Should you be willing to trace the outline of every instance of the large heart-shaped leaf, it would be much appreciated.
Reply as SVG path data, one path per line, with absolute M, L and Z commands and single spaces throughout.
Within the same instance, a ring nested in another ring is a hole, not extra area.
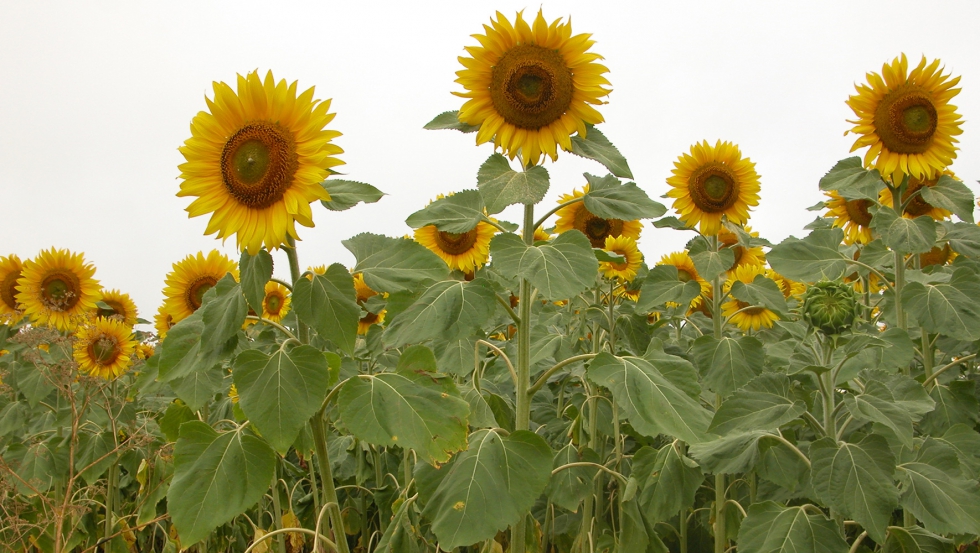
M 790 399 L 790 381 L 784 374 L 764 373 L 727 398 L 715 414 L 708 431 L 722 435 L 726 435 L 730 433 L 757 430 L 775 430 L 781 426 L 796 419 L 806 410 L 806 406 L 802 401 Z
M 828 229 L 824 230 L 815 230 L 802 240 L 791 236 L 772 248 L 766 255 L 766 259 L 776 272 L 790 279 L 806 282 L 813 282 L 825 279 L 834 280 L 843 275 L 847 267 L 847 260 L 838 250 L 843 238 L 843 231 L 839 229 Z
M 911 282 L 905 288 L 902 295 L 902 302 L 906 309 L 924 329 L 933 333 L 939 333 L 965 341 L 972 341 L 980 339 L 980 285 L 977 281 L 977 274 L 965 267 L 956 269 L 948 284 L 934 284 Z
M 805 506 L 785 507 L 771 501 L 764 501 L 750 505 L 747 517 L 742 521 L 738 535 L 739 553 L 848 553 L 848 544 L 844 539 L 836 522 L 819 513 L 817 509 L 806 509 Z
M 465 190 L 434 201 L 424 208 L 410 215 L 406 220 L 406 224 L 413 228 L 418 228 L 428 225 L 435 225 L 438 230 L 451 233 L 464 233 L 473 229 L 483 219 L 484 202 L 479 190 Z
M 819 182 L 820 189 L 826 191 L 836 191 L 844 198 L 850 200 L 860 199 L 877 200 L 879 190 L 885 186 L 877 169 L 868 170 L 864 168 L 860 158 L 855 156 L 839 161 Z
M 666 265 L 660 265 L 650 269 L 643 283 L 635 310 L 639 313 L 648 313 L 668 302 L 676 303 L 686 308 L 694 298 L 701 293 L 700 285 L 694 280 L 682 281 L 678 278 L 678 272 L 676 266 Z
M 980 484 L 975 480 L 967 480 L 959 476 L 959 462 L 953 449 L 927 438 L 915 461 L 898 465 L 902 483 L 901 505 L 922 521 L 927 529 L 940 534 L 980 534 L 980 511 L 976 508 L 980 503 Z
M 248 308 L 240 286 L 231 274 L 226 274 L 216 285 L 207 291 L 206 296 L 213 294 L 209 301 L 205 298 L 206 303 L 201 308 L 204 327 L 201 337 L 201 350 L 218 350 L 238 333 L 244 323 Z
M 502 274 L 508 278 L 523 277 L 536 287 L 544 298 L 554 301 L 570 298 L 591 287 L 595 282 L 598 269 L 598 262 L 592 250 L 591 244 L 584 234 L 574 229 L 561 234 L 552 240 L 539 246 L 528 246 L 515 234 L 499 234 L 491 240 L 491 250 L 495 265 Z
M 922 216 L 911 219 L 900 217 L 892 209 L 880 208 L 871 220 L 871 228 L 882 236 L 884 243 L 893 250 L 906 254 L 927 252 L 934 246 L 937 235 L 937 224 L 931 217 Z
M 495 294 L 486 279 L 477 279 L 470 282 L 450 280 L 437 283 L 432 286 L 407 309 L 393 318 L 384 333 L 383 340 L 388 347 L 399 347 L 406 344 L 416 343 L 435 338 L 447 340 L 455 340 L 468 337 L 480 327 L 493 313 L 495 306 Z
M 361 202 L 368 203 L 375 203 L 385 194 L 375 187 L 369 184 L 353 181 L 338 179 L 329 179 L 321 182 L 321 186 L 330 194 L 331 200 L 321 200 L 321 204 L 328 209 L 334 211 L 341 211 L 351 208 Z
M 723 396 L 728 396 L 761 373 L 764 362 L 764 354 L 762 343 L 754 337 L 744 336 L 737 339 L 726 337 L 718 339 L 706 334 L 695 341 L 691 352 L 697 364 L 705 386 L 709 389 Z
M 612 175 L 597 177 L 586 172 L 585 176 L 590 185 L 589 191 L 583 198 L 585 208 L 596 216 L 608 219 L 632 220 L 659 217 L 666 212 L 666 207 L 650 198 L 645 192 L 632 182 L 624 184 Z
M 254 312 L 261 313 L 263 300 L 265 295 L 264 287 L 273 275 L 273 260 L 270 254 L 264 249 L 258 251 L 257 255 L 250 255 L 247 250 L 242 252 L 239 264 L 241 284 L 241 288 L 248 304 Z
M 353 271 L 362 273 L 366 284 L 375 291 L 392 293 L 404 290 L 412 290 L 423 283 L 443 280 L 448 277 L 449 271 L 445 262 L 434 253 L 412 239 L 392 238 L 366 233 L 362 233 L 341 243 L 354 254 L 357 262 Z
M 942 175 L 934 185 L 920 188 L 921 198 L 931 205 L 945 209 L 955 214 L 961 219 L 969 223 L 974 223 L 973 212 L 975 208 L 973 193 L 965 184 L 947 175 Z
M 587 124 L 585 135 L 577 134 L 571 138 L 572 144 L 572 153 L 590 159 L 598 161 L 617 177 L 626 178 L 634 178 L 625 158 L 613 144 L 595 127 Z
M 507 158 L 501 154 L 497 153 L 489 157 L 479 169 L 477 179 L 479 189 L 486 203 L 487 212 L 492 215 L 500 212 L 510 205 L 520 203 L 527 205 L 532 205 L 541 201 L 549 188 L 549 176 L 547 170 L 541 166 L 532 166 L 523 171 L 516 171 L 511 168 Z
M 689 508 L 694 504 L 695 494 L 704 481 L 704 475 L 696 462 L 684 454 L 682 450 L 683 446 L 676 441 L 663 447 L 658 451 L 646 446 L 637 451 L 633 459 L 632 476 L 638 479 L 641 490 L 640 501 L 648 521 L 654 523 L 669 520 L 683 510 Z
M 331 264 L 323 275 L 312 275 L 312 279 L 302 278 L 294 285 L 292 304 L 300 320 L 308 324 L 323 338 L 332 342 L 349 354 L 353 353 L 361 311 L 355 300 L 355 295 L 352 276 L 341 264 Z

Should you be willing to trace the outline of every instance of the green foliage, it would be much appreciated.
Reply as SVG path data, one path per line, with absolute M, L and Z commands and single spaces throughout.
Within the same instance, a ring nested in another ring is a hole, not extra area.
M 418 228 L 428 225 L 434 225 L 441 231 L 452 233 L 464 233 L 473 229 L 481 221 L 486 219 L 483 214 L 484 202 L 480 192 L 476 190 L 465 190 L 440 199 L 437 199 L 424 208 L 410 215 L 406 220 L 406 224 L 413 228 Z
M 826 191 L 835 191 L 844 198 L 850 200 L 862 199 L 877 200 L 879 191 L 884 188 L 884 184 L 878 171 L 865 169 L 859 157 L 855 156 L 839 161 L 819 182 L 819 189 Z
M 273 258 L 266 250 L 261 250 L 255 255 L 250 255 L 247 250 L 242 252 L 239 264 L 239 268 L 241 283 L 241 289 L 247 301 L 249 307 L 256 313 L 261 313 L 265 294 L 264 287 L 271 278 L 273 273 Z
M 348 354 L 353 353 L 358 324 L 362 312 L 355 300 L 353 280 L 349 272 L 341 264 L 331 264 L 323 275 L 316 274 L 299 280 L 294 287 L 292 298 L 292 305 L 299 318 L 315 330 L 323 338 L 331 341 Z
M 477 177 L 478 188 L 486 203 L 487 212 L 491 215 L 499 213 L 509 205 L 520 203 L 527 205 L 532 205 L 541 201 L 549 189 L 549 176 L 547 170 L 540 166 L 532 166 L 523 171 L 516 171 L 512 169 L 506 157 L 500 154 L 494 154 L 480 167 Z
M 586 125 L 586 135 L 577 134 L 571 137 L 572 147 L 572 153 L 599 162 L 609 170 L 613 175 L 623 178 L 634 178 L 626 160 L 616 147 L 597 129 L 591 125 Z
M 458 118 L 459 112 L 458 110 L 442 112 L 422 128 L 429 130 L 437 130 L 448 129 L 457 130 L 464 133 L 476 132 L 480 127 L 460 122 Z
M 321 182 L 321 186 L 330 194 L 331 200 L 321 200 L 323 206 L 332 211 L 341 211 L 349 209 L 362 202 L 366 204 L 375 203 L 382 198 L 385 194 L 375 187 L 369 184 L 353 181 L 338 179 L 329 179 Z
M 393 318 L 384 334 L 383 341 L 390 347 L 398 347 L 408 344 L 421 342 L 438 337 L 448 340 L 455 340 L 469 337 L 485 322 L 492 312 L 495 304 L 494 293 L 485 280 L 478 279 L 471 282 L 443 281 L 432 286 L 414 303 L 407 309 Z
M 566 299 L 577 295 L 592 286 L 595 281 L 598 264 L 588 240 L 581 232 L 574 230 L 561 234 L 549 242 L 538 246 L 528 246 L 515 234 L 500 234 L 491 240 L 491 252 L 497 264 L 496 268 L 507 278 L 525 278 L 535 287 L 544 298 L 553 301 Z
M 770 500 L 752 504 L 748 511 L 748 515 L 741 525 L 738 536 L 738 541 L 741 553 L 847 553 L 848 546 L 835 522 L 827 518 L 821 513 L 808 512 L 805 506 L 784 507 Z

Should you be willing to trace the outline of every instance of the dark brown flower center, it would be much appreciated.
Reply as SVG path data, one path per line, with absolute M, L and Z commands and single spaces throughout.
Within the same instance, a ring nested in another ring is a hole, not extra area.
M 102 335 L 89 344 L 88 351 L 89 357 L 99 365 L 105 366 L 114 363 L 120 355 L 120 350 L 115 339 L 106 335 Z
M 937 113 L 930 94 L 916 85 L 906 84 L 887 94 L 880 102 L 875 112 L 874 123 L 876 131 L 884 146 L 893 152 L 908 154 L 924 153 L 931 145 L 938 123 Z
M 619 237 L 622 233 L 624 221 L 619 219 L 606 219 L 598 217 L 590 212 L 582 206 L 576 211 L 572 227 L 584 233 L 590 241 L 593 248 L 604 248 L 606 236 Z
M 919 255 L 920 263 L 920 267 L 924 268 L 933 265 L 944 265 L 949 261 L 952 252 L 948 243 L 941 247 L 934 247 L 928 252 Z
M 572 73 L 560 52 L 530 44 L 520 44 L 508 50 L 493 67 L 490 94 L 494 107 L 507 123 L 526 129 L 536 129 L 546 126 L 559 119 L 571 104 L 573 93 Z
M 725 164 L 718 162 L 709 162 L 695 169 L 689 180 L 689 188 L 691 199 L 702 212 L 709 213 L 722 213 L 734 205 L 738 198 L 739 192 L 738 182 L 734 174 Z
M 69 271 L 57 271 L 47 275 L 43 280 L 41 286 L 42 302 L 46 308 L 52 311 L 67 311 L 75 307 L 80 299 L 81 291 L 81 285 L 77 276 Z
M 380 315 L 368 312 L 365 316 L 360 319 L 360 322 L 368 325 L 377 323 Z
M 905 208 L 905 214 L 915 217 L 925 215 L 935 208 L 934 206 L 925 201 L 920 193 L 915 195 Z M 928 187 L 932 187 L 938 182 L 938 178 L 924 181 L 914 177 L 909 179 L 906 191 L 902 196 L 904 203 L 914 193 L 920 190 L 923 186 Z
M 475 228 L 460 234 L 441 231 L 437 232 L 436 237 L 436 242 L 441 251 L 453 255 L 458 255 L 466 253 L 471 250 L 477 239 L 477 229 Z
M 872 216 L 868 210 L 872 202 L 866 199 L 859 199 L 855 200 L 845 200 L 845 209 L 850 220 L 865 228 L 870 227 Z
M 291 133 L 274 122 L 256 121 L 245 125 L 226 142 L 221 155 L 221 174 L 226 189 L 239 203 L 247 207 L 259 209 L 268 207 L 279 201 L 290 186 L 298 166 L 298 158 L 295 141 Z
M 17 288 L 17 281 L 21 275 L 21 271 L 11 271 L 3 280 L 0 284 L 0 300 L 10 309 L 18 309 L 18 305 L 16 300 Z
M 187 289 L 185 293 L 185 304 L 194 311 L 201 307 L 204 294 L 217 283 L 218 279 L 211 276 L 202 276 L 193 282 Z

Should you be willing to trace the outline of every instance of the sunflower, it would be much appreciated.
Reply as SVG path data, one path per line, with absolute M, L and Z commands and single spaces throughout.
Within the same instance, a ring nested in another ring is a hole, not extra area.
M 873 238 L 870 227 L 872 216 L 868 208 L 876 204 L 871 200 L 865 199 L 846 200 L 835 191 L 824 192 L 830 198 L 825 204 L 828 210 L 824 217 L 834 218 L 833 227 L 844 229 L 844 244 L 851 244 L 855 243 L 864 244 L 870 243 Z
M 726 216 L 729 222 L 743 226 L 749 218 L 749 208 L 758 205 L 760 186 L 754 163 L 748 158 L 742 158 L 741 153 L 735 144 L 718 140 L 714 148 L 705 141 L 693 145 L 689 154 L 682 154 L 674 164 L 671 177 L 666 180 L 672 188 L 666 196 L 674 198 L 673 208 L 679 213 L 681 221 L 690 228 L 699 223 L 699 229 L 702 235 L 716 235 L 721 227 L 722 216 Z
M 126 325 L 132 327 L 137 323 L 137 309 L 135 304 L 129 295 L 114 289 L 107 292 L 103 290 L 101 302 L 108 305 L 111 309 L 97 308 L 97 315 L 103 317 L 119 317 L 124 321 Z
M 414 237 L 416 241 L 435 253 L 446 262 L 451 270 L 459 270 L 465 273 L 471 273 L 483 266 L 489 258 L 489 244 L 496 231 L 495 227 L 488 222 L 480 221 L 474 229 L 461 233 L 452 233 L 438 230 L 435 225 L 426 225 L 415 230 Z
M 627 299 L 634 302 L 638 300 L 641 290 L 640 284 L 634 280 L 632 281 L 625 282 L 618 286 L 614 290 L 614 296 Z
M 167 302 L 165 301 L 160 307 L 154 318 L 154 327 L 157 333 L 159 342 L 164 340 L 170 328 L 171 328 L 176 324 L 173 313 L 170 310 Z
M 855 125 L 849 132 L 859 135 L 850 151 L 869 146 L 864 158 L 865 166 L 875 168 L 897 186 L 902 180 L 904 175 L 924 179 L 937 177 L 956 158 L 955 136 L 961 134 L 961 118 L 949 101 L 958 94 L 959 77 L 950 79 L 948 74 L 943 76 L 938 58 L 928 65 L 924 55 L 918 66 L 909 73 L 907 57 L 903 55 L 882 66 L 882 75 L 872 72 L 867 74 L 868 84 L 856 85 L 857 95 L 850 96 L 847 102 L 858 118 L 847 122 Z
M 138 359 L 145 360 L 151 358 L 155 353 L 155 348 L 153 345 L 145 343 L 140 343 L 136 345 L 135 353 Z
M 532 25 L 524 21 L 522 12 L 518 12 L 513 26 L 500 11 L 490 26 L 484 25 L 486 35 L 472 35 L 481 45 L 464 48 L 471 57 L 458 57 L 465 69 L 458 71 L 456 81 L 467 90 L 453 94 L 468 99 L 461 108 L 458 117 L 461 122 L 480 127 L 475 140 L 478 145 L 492 140 L 511 159 L 520 154 L 525 165 L 539 163 L 544 153 L 556 161 L 558 145 L 567 152 L 571 150 L 571 135 L 576 132 L 583 137 L 587 134 L 587 124 L 600 124 L 604 117 L 591 106 L 603 104 L 602 98 L 611 92 L 610 83 L 603 75 L 609 69 L 595 62 L 603 57 L 587 51 L 594 43 L 588 33 L 572 36 L 571 24 L 556 20 L 549 25 L 540 10 Z
M 89 325 L 82 327 L 77 334 L 77 339 L 74 345 L 74 358 L 82 372 L 108 380 L 113 380 L 125 372 L 131 364 L 137 344 L 132 335 L 132 329 L 120 320 L 108 318 L 98 317 Z
M 604 249 L 609 252 L 623 256 L 626 260 L 622 263 L 608 262 L 600 262 L 599 269 L 606 278 L 623 280 L 628 282 L 634 279 L 643 261 L 643 256 L 639 251 L 634 240 L 625 236 L 614 237 L 609 235 L 605 240 Z
M 37 258 L 25 262 L 17 282 L 18 293 L 15 299 L 35 324 L 52 326 L 62 331 L 73 329 L 87 314 L 94 312 L 101 290 L 98 281 L 94 279 L 95 266 L 85 263 L 83 255 L 53 248 L 39 252 Z
M 782 292 L 785 298 L 798 297 L 805 293 L 807 287 L 806 284 L 791 280 L 775 272 L 774 270 L 767 268 L 764 273 L 767 278 L 774 281 Z
M 191 122 L 191 136 L 179 150 L 187 161 L 179 166 L 183 180 L 177 195 L 198 197 L 186 209 L 191 217 L 212 213 L 204 234 L 216 233 L 222 239 L 234 234 L 238 248 L 254 255 L 263 245 L 268 249 L 277 248 L 290 237 L 297 238 L 295 222 L 308 227 L 314 226 L 310 204 L 316 200 L 329 200 L 330 196 L 320 184 L 329 174 L 330 168 L 344 163 L 333 156 L 342 153 L 342 149 L 330 142 L 340 132 L 323 129 L 335 116 L 329 112 L 330 101 L 313 100 L 314 88 L 297 95 L 297 83 L 288 84 L 285 80 L 275 81 L 270 70 L 263 81 L 255 71 L 237 79 L 237 93 L 226 83 L 213 82 L 214 100 L 206 99 L 210 112 L 199 112 Z
M 265 286 L 265 295 L 262 304 L 262 318 L 275 322 L 280 322 L 290 309 L 291 299 L 288 288 L 277 282 L 272 281 L 268 281 Z
M 212 250 L 205 259 L 202 252 L 188 256 L 179 262 L 173 264 L 173 270 L 166 276 L 164 292 L 166 304 L 164 308 L 172 317 L 174 323 L 179 322 L 194 312 L 201 306 L 204 294 L 229 272 L 238 280 L 238 268 L 236 263 L 216 250 Z
M 362 273 L 358 272 L 353 274 L 353 279 L 357 303 L 363 307 L 364 302 L 374 296 L 378 295 L 378 292 L 372 289 L 365 283 Z M 369 312 L 359 320 L 358 330 L 358 334 L 366 334 L 372 324 L 381 324 L 385 319 L 386 309 L 383 309 L 377 314 Z
M 358 272 L 352 275 L 356 297 L 356 300 L 360 305 L 370 298 L 378 294 L 378 292 L 370 288 L 365 282 L 362 273 Z
M 306 270 L 307 274 L 305 275 L 308 280 L 312 281 L 314 275 L 325 275 L 326 271 L 326 265 L 319 265 L 317 266 L 308 266 Z
M 764 307 L 755 306 L 732 297 L 722 304 L 722 314 L 743 331 L 751 330 L 756 331 L 762 328 L 772 328 L 774 322 L 780 318 L 776 313 Z M 752 283 L 756 276 L 765 274 L 765 268 L 761 265 L 743 265 L 735 269 L 724 285 L 724 292 L 729 292 L 734 282 L 740 281 L 746 284 Z
M 737 266 L 746 265 L 760 265 L 765 263 L 765 255 L 761 246 L 751 247 L 747 248 L 739 244 L 737 234 L 730 231 L 723 226 L 719 229 L 718 238 L 723 246 L 731 248 L 734 253 L 734 261 L 732 265 L 728 270 L 731 271 Z M 751 227 L 747 226 L 742 230 L 754 238 L 759 238 L 759 232 L 752 231 Z
M 934 265 L 945 265 L 957 257 L 957 253 L 952 251 L 948 243 L 941 246 L 933 247 L 930 251 L 919 255 L 920 268 L 923 268 Z
M 673 266 L 677 269 L 678 279 L 682 282 L 695 281 L 700 285 L 701 294 L 692 300 L 689 306 L 692 310 L 698 308 L 711 289 L 711 285 L 707 281 L 700 277 L 693 262 L 687 250 L 664 255 L 656 265 L 668 265 Z M 668 302 L 668 307 L 678 307 L 672 302 Z
M 605 219 L 597 216 L 586 209 L 583 201 L 576 201 L 557 210 L 558 220 L 554 229 L 556 233 L 562 233 L 574 229 L 581 231 L 590 241 L 593 248 L 603 248 L 607 237 L 614 237 L 625 236 L 638 241 L 642 228 L 642 223 L 638 220 Z M 565 194 L 560 197 L 558 203 L 562 204 L 580 199 L 590 191 L 587 183 L 581 190 L 574 190 L 571 195 Z
M 376 314 L 368 312 L 366 315 L 359 319 L 357 333 L 361 335 L 365 335 L 373 324 L 382 324 L 385 319 L 386 310 L 382 310 L 381 312 Z
M 22 309 L 17 300 L 17 282 L 22 272 L 23 265 L 18 255 L 12 254 L 5 257 L 0 256 L 0 322 L 14 324 L 22 318 Z
M 902 203 L 908 202 L 903 211 L 903 218 L 915 218 L 921 216 L 928 216 L 936 220 L 942 220 L 951 217 L 951 212 L 945 209 L 930 204 L 922 197 L 921 193 L 915 194 L 924 187 L 933 187 L 938 183 L 939 177 L 925 179 L 910 177 L 906 189 L 902 194 Z M 886 187 L 879 193 L 879 199 L 882 204 L 888 206 L 893 206 L 893 196 L 891 190 Z M 955 179 L 957 177 L 950 171 L 946 170 L 942 173 Z

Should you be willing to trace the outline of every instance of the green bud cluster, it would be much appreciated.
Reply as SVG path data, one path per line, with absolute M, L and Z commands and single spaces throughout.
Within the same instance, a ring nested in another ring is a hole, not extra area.
M 857 295 L 850 284 L 837 281 L 822 281 L 809 286 L 802 299 L 801 312 L 803 317 L 809 324 L 818 329 L 826 335 L 838 335 L 849 329 L 859 317 L 860 305 Z

